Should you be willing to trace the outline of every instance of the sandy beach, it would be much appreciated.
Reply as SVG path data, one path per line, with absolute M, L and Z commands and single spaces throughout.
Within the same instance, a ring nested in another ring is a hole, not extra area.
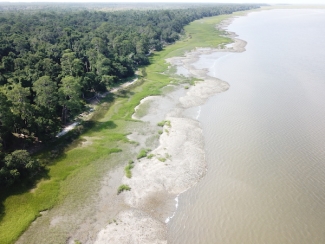
M 193 64 L 199 60 L 200 56 L 216 52 L 241 52 L 245 51 L 246 42 L 235 38 L 235 33 L 226 33 L 234 40 L 233 44 L 219 49 L 199 48 L 187 53 L 182 57 L 175 57 L 165 60 L 172 65 L 187 71 L 188 76 L 201 80 L 187 90 L 186 94 L 179 97 L 174 98 L 174 105 L 167 111 L 156 106 L 150 108 L 148 113 L 156 113 L 158 118 L 163 116 L 165 120 L 170 122 L 165 124 L 159 139 L 159 146 L 150 152 L 151 158 L 143 158 L 136 162 L 132 172 L 132 178 L 123 177 L 122 184 L 126 184 L 131 187 L 131 191 L 121 192 L 126 208 L 117 214 L 116 223 L 109 224 L 97 234 L 96 244 L 113 243 L 167 243 L 166 236 L 166 226 L 170 218 L 176 210 L 177 196 L 197 183 L 204 175 L 207 169 L 202 132 L 199 122 L 193 118 L 187 118 L 183 112 L 190 108 L 194 108 L 204 104 L 209 97 L 217 93 L 227 91 L 229 84 L 208 75 L 206 69 L 197 69 Z M 155 99 L 162 99 L 158 97 L 146 97 L 135 110 L 146 104 L 154 104 Z M 216 27 L 224 29 L 231 23 L 232 19 L 228 19 Z M 157 127 L 155 120 L 146 120 L 148 126 L 153 128 Z M 134 141 L 140 135 L 135 132 L 131 136 Z M 141 118 L 134 113 L 133 118 L 141 120 Z M 184 89 L 181 85 L 178 89 Z

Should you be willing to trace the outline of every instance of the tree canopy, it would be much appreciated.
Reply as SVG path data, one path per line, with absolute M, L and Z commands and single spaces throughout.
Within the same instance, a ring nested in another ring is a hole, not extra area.
M 36 163 L 30 159 L 26 151 L 19 150 L 13 151 L 12 143 L 14 135 L 21 135 L 25 138 L 31 138 L 46 141 L 54 137 L 62 124 L 66 124 L 76 115 L 82 111 L 84 104 L 84 99 L 108 88 L 121 79 L 132 76 L 139 66 L 149 64 L 148 54 L 153 50 L 160 51 L 163 46 L 178 40 L 183 31 L 183 27 L 196 19 L 250 9 L 258 7 L 257 5 L 237 4 L 201 5 L 174 7 L 162 9 L 142 9 L 114 11 L 106 12 L 86 9 L 81 7 L 69 9 L 49 7 L 45 4 L 24 4 L 20 5 L 0 4 L 0 143 L 1 147 L 0 162 L 0 186 L 10 184 L 25 176 L 38 167 Z

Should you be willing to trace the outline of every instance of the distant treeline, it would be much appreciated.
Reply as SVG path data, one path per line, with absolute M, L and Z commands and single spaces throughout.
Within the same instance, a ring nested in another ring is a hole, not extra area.
M 114 11 L 110 12 L 81 10 L 68 11 L 28 9 L 24 10 L 28 5 L 16 5 L 15 11 L 0 11 L 0 145 L 1 149 L 0 158 L 0 186 L 10 185 L 22 177 L 33 175 L 39 168 L 38 163 L 32 160 L 26 152 L 12 146 L 14 140 L 18 135 L 31 143 L 37 139 L 45 142 L 55 136 L 62 124 L 66 124 L 69 120 L 82 111 L 85 99 L 105 90 L 121 79 L 132 76 L 138 67 L 149 63 L 148 54 L 151 50 L 161 50 L 163 46 L 179 39 L 184 26 L 197 19 L 205 17 L 231 13 L 235 11 L 246 10 L 259 7 L 255 5 L 237 5 L 231 4 L 199 6 L 179 9 Z M 18 151 L 11 152 L 14 148 Z
M 130 2 L 109 2 L 105 3 L 96 1 L 92 3 L 81 3 L 83 2 L 76 3 L 68 2 L 64 3 L 62 2 L 58 3 L 52 2 L 33 2 L 25 3 L 21 2 L 16 3 L 12 2 L 0 2 L 0 11 L 27 11 L 31 12 L 40 11 L 62 11 L 60 12 L 75 11 L 85 10 L 94 11 L 105 11 L 128 10 L 155 10 L 178 9 L 201 8 L 212 8 L 232 5 L 227 3 L 222 4 L 220 3 L 216 4 L 212 3 L 184 3 L 176 2 L 172 3 L 154 2 L 138 2 L 134 3 Z M 254 8 L 255 7 L 263 6 L 267 4 L 255 4 Z M 236 7 L 239 4 L 232 4 Z M 252 4 L 249 6 L 252 7 Z

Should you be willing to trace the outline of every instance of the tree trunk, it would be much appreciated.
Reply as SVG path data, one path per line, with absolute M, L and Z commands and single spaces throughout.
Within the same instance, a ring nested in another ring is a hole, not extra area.
M 61 120 L 64 125 L 66 124 L 67 109 L 65 105 L 64 105 L 62 109 L 62 115 Z

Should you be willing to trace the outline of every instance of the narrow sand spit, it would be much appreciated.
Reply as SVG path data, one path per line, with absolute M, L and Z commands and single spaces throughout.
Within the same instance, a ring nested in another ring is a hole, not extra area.
M 186 117 L 182 114 L 186 109 L 199 106 L 205 103 L 208 98 L 216 93 L 226 91 L 229 87 L 228 83 L 207 75 L 207 70 L 201 69 L 196 69 L 193 64 L 199 59 L 201 55 L 208 54 L 215 52 L 241 52 L 245 51 L 246 42 L 235 38 L 235 33 L 227 33 L 227 36 L 232 38 L 234 42 L 233 46 L 221 49 L 199 48 L 187 53 L 182 57 L 175 57 L 167 60 L 171 65 L 184 68 L 188 70 L 189 76 L 204 80 L 193 86 L 191 86 L 186 95 L 179 98 L 177 106 L 169 111 L 166 115 L 166 120 L 170 121 L 170 125 L 166 124 L 163 128 L 163 132 L 159 139 L 160 145 L 151 152 L 152 158 L 144 158 L 134 164 L 135 166 L 132 171 L 132 178 L 123 177 L 122 183 L 131 186 L 131 191 L 123 192 L 125 204 L 130 208 L 122 211 L 118 214 L 116 223 L 108 224 L 106 228 L 100 231 L 97 236 L 96 244 L 113 243 L 167 243 L 166 236 L 166 223 L 175 209 L 175 199 L 178 195 L 194 185 L 203 177 L 207 169 L 202 132 L 198 121 Z M 232 19 L 229 19 L 220 24 L 217 28 L 224 28 L 231 23 Z M 144 101 L 152 100 L 156 98 L 154 97 L 144 99 L 136 109 L 138 109 Z

